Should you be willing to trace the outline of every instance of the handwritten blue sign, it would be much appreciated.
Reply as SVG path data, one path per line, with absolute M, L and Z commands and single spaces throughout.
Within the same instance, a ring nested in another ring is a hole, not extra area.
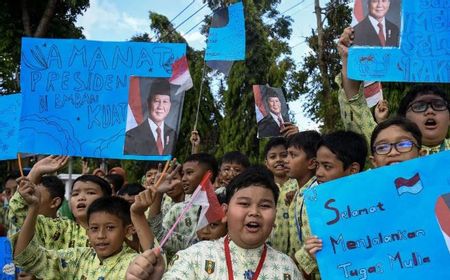
M 218 60 L 231 61 L 241 60 L 245 59 L 245 29 L 243 5 L 241 1 L 226 8 L 223 8 L 215 11 L 213 18 L 212 25 L 209 30 L 205 60 L 210 61 Z
M 450 177 L 448 170 L 450 163 L 450 151 L 441 153 L 391 166 L 375 169 L 320 185 L 305 193 L 306 203 L 312 232 L 323 240 L 323 249 L 316 254 L 320 272 L 323 279 L 450 279 L 450 271 L 447 267 L 450 263 Z
M 403 1 L 402 10 L 402 24 L 399 47 L 362 47 L 356 46 L 349 49 L 348 74 L 352 79 L 361 80 L 394 81 L 409 82 L 450 82 L 450 59 L 449 44 L 450 40 L 449 9 L 448 1 Z M 386 29 L 386 46 L 390 36 L 394 36 L 388 31 L 392 29 Z
M 185 55 L 186 44 L 139 43 L 131 42 L 102 42 L 82 40 L 41 39 L 23 38 L 22 43 L 21 76 L 21 86 L 23 94 L 19 149 L 24 152 L 108 158 L 161 160 L 167 159 L 171 156 L 140 156 L 123 154 L 125 135 L 128 100 L 129 76 L 134 75 L 145 77 L 171 77 L 173 63 Z
M 0 160 L 14 159 L 17 157 L 18 149 L 19 117 L 20 119 L 21 106 L 21 102 L 22 94 L 13 94 L 11 95 L 0 96 Z
M 15 266 L 13 262 L 11 246 L 10 241 L 5 237 L 0 237 L 0 280 L 14 280 L 15 278 Z

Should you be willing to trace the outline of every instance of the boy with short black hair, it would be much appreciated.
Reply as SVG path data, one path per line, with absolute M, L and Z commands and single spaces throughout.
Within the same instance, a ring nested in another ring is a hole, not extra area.
M 69 202 L 75 221 L 62 217 L 53 219 L 45 217 L 41 215 L 37 215 L 36 238 L 42 246 L 48 249 L 63 249 L 75 247 L 84 247 L 89 245 L 86 233 L 88 227 L 87 220 L 87 210 L 91 203 L 98 198 L 111 196 L 112 191 L 110 185 L 103 179 L 94 175 L 82 175 L 73 181 Z M 59 156 L 49 156 L 36 163 L 27 178 L 34 184 L 39 184 L 41 180 L 42 175 L 54 172 L 63 167 L 67 161 L 69 157 Z M 28 207 L 19 191 L 11 198 L 9 218 L 11 226 L 8 235 L 16 234 L 22 226 L 28 209 Z
M 264 149 L 265 162 L 265 166 L 271 171 L 274 176 L 275 182 L 279 187 L 280 193 L 277 203 L 277 212 L 275 222 L 275 226 L 269 239 L 269 242 L 273 248 L 287 254 L 289 253 L 289 208 L 291 196 L 296 189 L 295 179 L 290 179 L 287 175 L 286 163 L 287 153 L 287 140 L 282 137 L 274 137 L 269 140 Z
M 131 234 L 132 229 L 129 204 L 120 197 L 103 197 L 96 200 L 90 205 L 87 212 L 88 234 L 91 247 L 81 247 L 58 250 L 50 250 L 42 248 L 35 235 L 40 197 L 35 185 L 23 179 L 20 186 L 22 197 L 28 205 L 28 212 L 21 231 L 13 238 L 15 263 L 20 267 L 41 279 L 119 279 L 124 277 L 126 269 L 131 261 L 137 254 L 123 245 L 127 235 Z
M 162 276 L 164 264 L 157 250 L 147 251 L 134 260 L 127 271 L 127 279 L 185 279 L 232 279 L 236 277 L 248 279 L 258 279 L 258 276 L 263 276 L 268 279 L 304 279 L 291 259 L 286 255 L 275 250 L 265 243 L 272 229 L 275 218 L 276 207 L 279 191 L 270 173 L 267 169 L 259 167 L 250 167 L 231 181 L 227 190 L 226 215 L 224 219 L 228 224 L 228 235 L 218 240 L 200 242 L 183 251 L 179 251 L 175 257 L 167 272 Z
M 316 158 L 317 162 L 316 175 L 318 184 L 333 180 L 342 177 L 358 173 L 364 170 L 365 161 L 367 156 L 367 144 L 363 136 L 357 133 L 350 131 L 337 131 L 323 136 L 317 147 L 317 151 Z
M 218 179 L 220 183 L 217 188 L 221 190 L 218 191 L 220 192 L 224 191 L 229 182 L 236 176 L 242 172 L 251 165 L 247 156 L 238 151 L 231 151 L 233 152 L 228 152 L 224 154 L 221 160 L 219 171 Z
M 145 190 L 145 189 L 141 184 L 137 183 L 127 183 L 129 184 L 125 184 L 117 193 L 117 196 L 119 196 L 123 198 L 129 202 L 131 204 L 130 205 L 134 203 L 135 199 L 135 196 L 139 194 L 141 192 Z
M 61 179 L 56 176 L 50 175 L 42 176 L 40 184 L 36 185 L 41 194 L 41 199 L 39 207 L 39 214 L 48 217 L 53 218 L 57 218 L 57 212 L 61 205 L 64 200 L 65 186 Z
M 295 186 L 295 193 L 289 208 L 289 256 L 293 257 L 296 251 L 300 249 L 304 241 L 301 231 L 302 223 L 307 223 L 307 217 L 303 210 L 303 192 L 316 184 L 315 172 L 316 164 L 315 158 L 317 143 L 320 141 L 321 137 L 319 133 L 315 131 L 304 131 L 293 135 L 289 139 L 287 145 L 288 156 L 286 162 L 289 177 L 295 180 L 292 184 Z
M 185 206 L 189 201 L 192 194 L 199 185 L 202 179 L 209 170 L 212 174 L 210 180 L 213 181 L 217 175 L 217 162 L 213 156 L 205 153 L 191 154 L 182 165 L 182 177 L 181 181 L 185 194 L 185 202 L 176 203 L 169 209 L 166 215 L 162 218 L 161 211 L 161 206 L 162 194 L 170 189 L 171 182 L 173 178 L 179 170 L 180 166 L 173 166 L 169 175 L 157 190 L 155 198 L 155 202 L 152 206 L 149 219 L 151 227 L 157 240 L 161 240 L 176 221 Z M 169 239 L 165 247 L 170 254 L 186 248 L 196 240 L 196 229 L 198 221 L 199 210 L 199 206 L 194 205 L 186 213 L 184 217 L 174 230 L 173 237 Z

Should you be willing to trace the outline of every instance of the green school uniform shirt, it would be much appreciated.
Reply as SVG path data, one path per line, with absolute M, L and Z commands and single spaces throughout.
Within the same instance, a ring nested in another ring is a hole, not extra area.
M 289 205 L 291 204 L 286 203 L 286 196 L 289 192 L 297 190 L 297 181 L 293 179 L 288 179 L 280 188 L 280 192 L 279 197 L 277 203 L 277 212 L 275 222 L 275 226 L 272 232 L 268 242 L 273 248 L 286 254 L 288 254 L 290 245 L 289 230 L 289 222 L 290 218 L 289 213 Z
M 224 237 L 218 240 L 210 241 L 203 241 L 177 253 L 169 266 L 168 270 L 163 276 L 163 280 L 174 279 L 191 280 L 204 279 L 219 280 L 228 279 L 228 271 L 225 257 L 224 244 Z M 267 254 L 258 279 L 267 280 L 302 280 L 303 278 L 293 261 L 286 255 L 267 245 Z M 241 248 L 231 241 L 229 244 L 234 279 L 248 279 L 243 276 L 251 271 L 254 273 L 261 257 L 263 246 L 253 249 L 247 249 Z
M 301 228 L 302 224 L 308 223 L 308 219 L 304 210 L 304 205 L 303 203 L 304 199 L 303 194 L 305 190 L 316 184 L 316 178 L 314 175 L 307 183 L 297 190 L 295 194 L 292 202 L 289 207 L 289 235 L 290 241 L 289 256 L 293 256 L 300 249 L 303 244 L 304 240 L 305 240 L 302 235 Z M 303 204 L 303 209 L 301 208 Z
M 46 217 L 42 215 L 38 215 L 36 225 L 35 236 L 40 245 L 48 249 L 57 250 L 78 247 L 88 247 L 89 243 L 86 229 L 81 226 L 74 221 L 64 217 L 52 218 Z M 9 221 L 10 219 L 8 235 L 10 237 L 19 231 L 23 224 L 28 211 L 28 207 L 19 192 L 16 192 L 10 200 Z
M 131 262 L 137 255 L 133 250 L 126 246 L 117 254 L 101 261 L 97 256 L 93 248 L 81 247 L 58 250 L 48 250 L 40 246 L 35 234 L 32 240 L 22 253 L 15 257 L 14 261 L 20 268 L 36 276 L 41 279 L 82 279 L 86 280 L 115 279 L 125 279 L 126 270 Z
M 338 99 L 339 103 L 341 116 L 345 129 L 361 134 L 365 137 L 366 141 L 370 146 L 370 139 L 373 131 L 377 124 L 374 119 L 365 99 L 363 94 L 362 89 L 354 96 L 350 99 L 348 99 L 342 86 L 342 79 L 341 75 L 338 75 L 335 80 L 339 87 Z M 421 149 L 425 150 L 427 155 L 436 153 L 441 151 L 450 150 L 450 139 L 444 139 L 443 143 L 432 147 L 422 145 Z M 371 150 L 369 146 L 369 151 Z

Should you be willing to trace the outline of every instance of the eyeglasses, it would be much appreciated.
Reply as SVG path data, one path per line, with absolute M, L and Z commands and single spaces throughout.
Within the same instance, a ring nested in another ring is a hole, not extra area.
M 373 150 L 376 154 L 381 155 L 386 155 L 390 153 L 393 147 L 394 147 L 396 148 L 394 149 L 400 153 L 404 153 L 409 152 L 411 151 L 413 147 L 415 147 L 419 148 L 417 144 L 410 140 L 402 140 L 402 141 L 395 143 L 385 143 L 373 146 Z
M 433 99 L 430 101 L 419 101 L 412 103 L 409 107 L 413 112 L 418 113 L 424 112 L 431 106 L 434 111 L 443 111 L 448 110 L 448 105 L 446 101 L 441 99 Z

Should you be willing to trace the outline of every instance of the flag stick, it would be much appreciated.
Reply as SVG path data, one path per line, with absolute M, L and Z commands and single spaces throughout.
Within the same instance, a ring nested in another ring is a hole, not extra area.
M 19 154 L 18 152 L 17 157 L 19 170 L 21 177 L 24 177 L 23 169 L 22 165 L 21 156 L 20 152 Z
M 196 115 L 194 127 L 194 131 L 198 130 L 197 129 L 198 118 L 200 107 L 202 92 L 203 82 L 205 74 L 206 62 L 204 58 L 204 62 L 203 66 L 201 79 L 200 86 L 199 96 L 198 101 Z M 206 51 L 205 49 L 205 53 L 206 55 Z
M 206 181 L 210 179 L 211 175 L 212 175 L 211 172 L 207 172 L 203 178 L 200 184 L 196 189 L 192 195 L 192 196 L 189 202 L 183 209 L 181 213 L 175 222 L 161 242 L 159 248 L 162 248 L 170 237 L 171 237 L 176 227 L 183 218 L 187 212 L 188 211 L 190 210 L 196 197 L 200 192 L 203 188 L 201 186 L 205 184 Z

